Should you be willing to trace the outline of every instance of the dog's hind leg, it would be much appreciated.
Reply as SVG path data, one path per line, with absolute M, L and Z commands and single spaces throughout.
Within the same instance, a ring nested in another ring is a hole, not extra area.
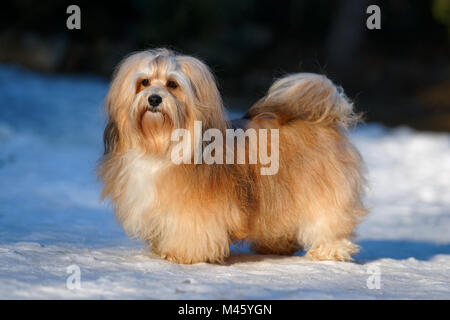
M 344 214 L 339 214 L 340 209 L 334 208 L 328 208 L 328 210 L 318 210 L 309 215 L 309 219 L 304 219 L 298 231 L 298 242 L 307 249 L 306 257 L 312 260 L 323 260 L 346 261 L 352 261 L 352 256 L 359 252 L 359 247 L 350 240 L 353 235 L 353 231 L 358 221 L 357 217 L 364 212 L 363 209 L 356 208 L 350 209 Z M 355 212 L 348 213 L 351 209 Z

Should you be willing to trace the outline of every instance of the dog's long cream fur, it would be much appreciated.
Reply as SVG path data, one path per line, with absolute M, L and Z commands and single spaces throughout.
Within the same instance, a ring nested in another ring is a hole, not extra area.
M 361 157 L 345 135 L 345 129 L 358 119 L 345 95 L 328 79 L 322 75 L 302 73 L 287 76 L 275 82 L 266 95 L 249 110 L 245 117 L 245 128 L 263 129 L 279 129 L 279 172 L 275 175 L 260 175 L 261 164 L 173 164 L 169 155 L 174 143 L 170 141 L 171 132 L 178 127 L 192 131 L 194 120 L 202 121 L 203 129 L 216 128 L 225 134 L 225 129 L 231 127 L 231 122 L 226 118 L 220 95 L 212 75 L 206 65 L 196 58 L 177 54 L 165 49 L 157 49 L 135 53 L 126 58 L 118 68 L 106 99 L 106 106 L 109 119 L 104 135 L 105 151 L 98 173 L 104 184 L 102 197 L 110 197 L 118 217 L 128 234 L 147 243 L 153 252 L 173 262 L 190 264 L 200 262 L 223 262 L 228 255 L 230 242 L 246 240 L 257 253 L 290 254 L 303 248 L 308 250 L 306 256 L 315 260 L 350 260 L 358 247 L 350 241 L 353 230 L 366 211 L 361 201 L 363 180 Z M 148 96 L 158 94 L 163 99 L 157 112 L 151 112 L 148 105 Z M 247 143 L 246 149 L 254 147 Z

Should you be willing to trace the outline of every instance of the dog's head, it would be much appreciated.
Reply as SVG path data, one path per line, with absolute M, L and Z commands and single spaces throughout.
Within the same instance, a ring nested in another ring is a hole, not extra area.
M 134 53 L 122 61 L 117 70 L 106 98 L 106 107 L 109 119 L 104 135 L 105 154 L 112 152 L 121 152 L 131 149 L 136 149 L 154 153 L 166 153 L 170 150 L 171 144 L 170 137 L 174 129 L 182 128 L 193 132 L 193 124 L 195 120 L 202 121 L 203 129 L 216 128 L 223 131 L 226 125 L 223 105 L 213 76 L 206 65 L 198 59 L 189 56 L 176 54 L 166 49 L 158 49 Z

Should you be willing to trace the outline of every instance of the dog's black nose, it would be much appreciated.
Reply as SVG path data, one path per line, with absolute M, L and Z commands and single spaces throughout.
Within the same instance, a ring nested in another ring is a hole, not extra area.
M 162 101 L 162 100 L 161 96 L 154 94 L 153 94 L 149 96 L 148 99 L 149 104 L 154 107 L 158 106 Z

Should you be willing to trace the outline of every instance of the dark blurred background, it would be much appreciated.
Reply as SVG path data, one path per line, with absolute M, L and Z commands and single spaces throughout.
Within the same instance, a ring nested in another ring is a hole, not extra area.
M 358 110 L 366 113 L 366 121 L 378 121 L 390 126 L 407 125 L 423 130 L 450 131 L 450 0 L 417 1 L 409 0 L 374 1 L 360 0 L 326 1 L 322 0 L 300 1 L 230 0 L 226 1 L 202 0 L 175 1 L 157 0 L 146 1 L 142 0 L 98 2 L 90 1 L 21 1 L 2 2 L 0 16 L 0 62 L 19 64 L 28 68 L 49 73 L 91 73 L 103 75 L 108 81 L 115 66 L 124 55 L 137 50 L 164 46 L 202 58 L 213 69 L 228 108 L 245 109 L 263 95 L 275 77 L 288 73 L 303 71 L 323 73 L 345 88 L 347 95 L 355 101 Z M 367 30 L 366 25 L 366 7 L 375 3 L 381 7 L 381 30 Z M 81 9 L 81 30 L 68 30 L 66 9 L 71 4 L 77 4 Z

